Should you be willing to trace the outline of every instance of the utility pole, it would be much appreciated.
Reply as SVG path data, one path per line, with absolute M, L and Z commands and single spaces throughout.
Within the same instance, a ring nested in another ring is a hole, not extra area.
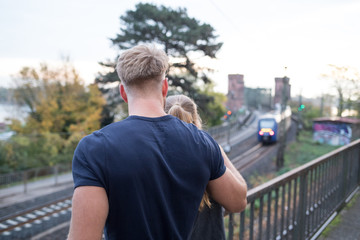
M 302 91 L 300 91 L 299 100 L 298 116 L 298 122 L 297 127 L 296 140 L 298 140 L 298 138 L 299 134 L 302 129 L 302 107 L 301 109 L 302 103 Z
M 282 98 L 281 105 L 281 120 L 279 128 L 280 138 L 279 144 L 280 144 L 277 154 L 277 156 L 276 165 L 278 170 L 284 166 L 284 151 L 286 147 L 286 128 L 285 117 L 284 115 L 287 104 L 288 98 L 289 86 L 288 81 L 289 83 L 289 78 L 285 75 L 282 80 L 283 80 Z M 285 69 L 286 71 L 286 66 Z
M 324 106 L 324 94 L 322 94 L 321 99 L 320 114 L 321 118 L 323 116 Z
M 231 148 L 231 142 L 230 144 L 231 136 L 230 137 L 231 133 L 232 124 L 230 120 L 230 119 L 232 115 L 232 113 L 229 109 L 226 113 L 226 115 L 224 117 L 226 116 L 227 130 L 227 143 L 224 147 L 224 152 L 228 154 L 229 152 L 230 154 Z

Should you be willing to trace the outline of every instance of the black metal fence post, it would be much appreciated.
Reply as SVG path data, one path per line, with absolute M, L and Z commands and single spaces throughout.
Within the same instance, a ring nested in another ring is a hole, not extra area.
M 300 183 L 299 196 L 298 215 L 297 217 L 298 221 L 297 220 L 298 226 L 297 224 L 296 230 L 297 234 L 296 235 L 299 240 L 301 240 L 305 239 L 305 233 L 306 225 L 305 221 L 306 215 L 306 210 L 307 190 L 307 177 L 308 173 L 307 172 L 300 176 Z
M 58 184 L 58 177 L 59 169 L 59 165 L 55 165 L 54 168 L 54 178 L 55 182 L 54 185 L 57 186 Z
M 342 183 L 341 187 L 342 191 L 341 198 L 342 200 L 346 199 L 347 191 L 347 178 L 348 178 L 347 174 L 348 164 L 348 160 L 343 152 L 341 154 L 341 159 L 343 163 L 342 166 L 343 166 L 342 177 Z
M 233 213 L 231 213 L 229 214 L 228 229 L 228 240 L 232 240 L 233 238 L 233 234 L 234 230 L 233 227 L 234 223 L 233 218 Z
M 27 193 L 27 189 L 28 175 L 28 171 L 23 171 L 23 177 L 24 189 L 24 193 Z
M 358 185 L 360 185 L 360 148 L 357 148 L 358 151 L 357 152 L 358 168 Z

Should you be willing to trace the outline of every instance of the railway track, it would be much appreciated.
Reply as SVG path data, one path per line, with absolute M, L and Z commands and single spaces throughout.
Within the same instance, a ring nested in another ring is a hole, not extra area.
M 252 148 L 258 144 L 255 133 L 244 140 L 240 142 L 237 143 L 231 147 L 231 151 L 228 155 L 229 159 L 233 159 L 244 153 L 246 151 Z
M 278 147 L 277 143 L 266 145 L 262 145 L 264 144 L 258 142 L 256 132 L 252 135 L 243 141 L 238 143 L 232 147 L 232 152 L 228 155 L 231 161 L 238 170 L 242 172 L 247 169 L 252 165 L 263 160 L 265 158 L 269 158 L 275 157 Z M 287 133 L 287 142 L 293 141 L 295 139 L 296 131 L 296 124 L 291 124 L 291 125 Z
M 249 149 L 231 160 L 234 165 L 239 171 L 243 171 L 253 164 L 260 160 L 274 150 L 276 146 L 275 145 L 269 146 L 263 146 L 263 144 L 262 143 L 258 143 L 258 144 Z
M 255 133 L 244 140 L 238 143 L 233 146 L 231 151 L 228 155 L 229 158 L 234 165 L 239 171 L 243 171 L 249 167 L 253 164 L 267 156 L 272 153 L 272 151 L 276 149 L 276 144 L 267 145 L 263 145 L 263 144 L 258 142 L 256 133 Z
M 33 236 L 46 230 L 56 225 L 66 221 L 70 218 L 72 202 L 71 201 L 72 196 L 66 196 L 59 199 L 54 200 L 38 206 L 28 209 L 6 216 L 0 218 L 0 239 L 29 239 L 29 237 Z

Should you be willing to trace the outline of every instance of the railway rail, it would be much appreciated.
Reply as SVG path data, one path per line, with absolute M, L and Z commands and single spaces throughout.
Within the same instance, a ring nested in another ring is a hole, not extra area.
M 231 160 L 234 165 L 239 171 L 243 171 L 256 162 L 262 159 L 262 157 L 268 156 L 269 153 L 275 150 L 276 146 L 275 145 L 269 146 L 264 146 L 261 142 L 253 147 L 241 154 Z
M 251 166 L 256 163 L 261 161 L 265 158 L 269 158 L 275 157 L 278 147 L 277 143 L 264 144 L 257 141 L 256 133 L 248 138 L 232 147 L 233 152 L 228 155 L 231 161 L 238 170 L 243 173 L 245 171 Z M 291 124 L 291 125 L 287 133 L 287 141 L 289 142 L 295 140 L 296 130 L 296 124 Z
M 63 222 L 68 221 L 71 213 L 71 208 L 72 204 L 71 200 L 72 196 L 70 195 L 46 203 L 41 205 L 20 211 L 10 215 L 5 216 L 0 218 L 0 239 L 27 239 L 31 236 L 33 236 Z

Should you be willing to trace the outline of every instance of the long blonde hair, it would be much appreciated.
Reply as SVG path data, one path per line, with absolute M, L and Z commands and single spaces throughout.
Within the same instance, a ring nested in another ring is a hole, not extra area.
M 165 107 L 165 111 L 166 113 L 174 116 L 185 122 L 189 123 L 193 123 L 194 125 L 200 129 L 202 129 L 202 122 L 200 117 L 197 111 L 197 107 L 194 101 L 188 97 L 184 95 L 175 95 L 167 97 Z M 211 205 L 209 198 L 208 193 L 205 191 L 199 207 L 200 212 L 204 207 L 205 205 L 209 207 L 210 209 Z

